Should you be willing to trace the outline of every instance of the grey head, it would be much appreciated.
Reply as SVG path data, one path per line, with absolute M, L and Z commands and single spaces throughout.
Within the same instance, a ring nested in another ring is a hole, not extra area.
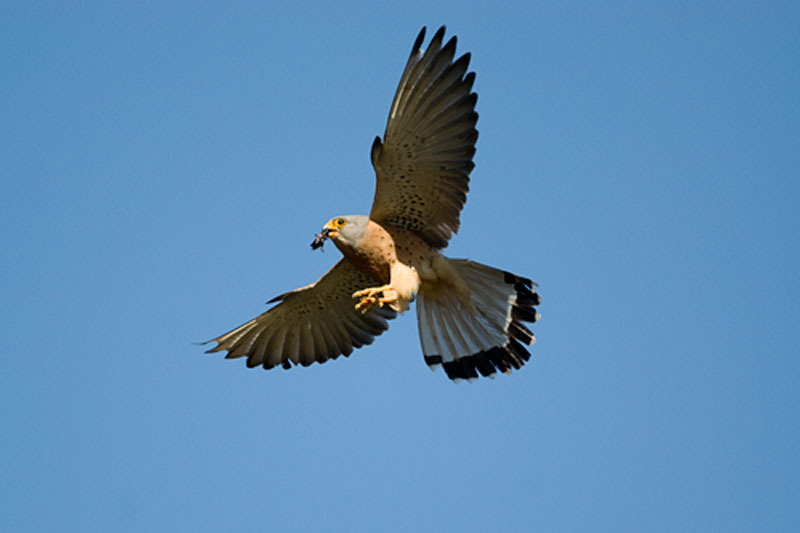
M 353 249 L 362 238 L 367 228 L 369 221 L 369 217 L 365 215 L 348 215 L 333 218 L 326 223 L 311 244 L 312 249 L 321 248 L 328 237 L 341 249 Z

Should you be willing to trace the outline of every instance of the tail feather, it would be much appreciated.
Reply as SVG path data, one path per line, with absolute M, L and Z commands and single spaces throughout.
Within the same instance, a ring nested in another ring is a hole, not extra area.
M 476 378 L 480 375 L 490 377 L 498 371 L 509 374 L 512 369 L 519 369 L 531 358 L 526 346 L 535 343 L 534 334 L 523 324 L 536 322 L 540 317 L 536 309 L 540 299 L 531 280 L 500 270 L 467 260 L 448 260 L 449 265 L 460 280 L 454 286 L 466 287 L 468 294 L 463 294 L 463 290 L 426 290 L 424 283 L 418 294 L 417 305 L 419 333 L 425 360 L 433 370 L 442 365 L 448 377 L 455 380 Z

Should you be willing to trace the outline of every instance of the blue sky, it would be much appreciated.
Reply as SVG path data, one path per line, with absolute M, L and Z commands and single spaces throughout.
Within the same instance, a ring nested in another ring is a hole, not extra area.
M 800 9 L 793 3 L 383 3 L 291 4 L 161 2 L 7 2 L 0 6 L 0 172 L 2 269 L 0 389 L 0 528 L 4 531 L 488 531 L 796 531 L 800 523 L 800 363 L 796 339 L 800 307 L 800 98 Z M 473 52 L 480 136 L 462 228 L 448 251 L 537 279 L 543 299 L 531 363 L 513 376 L 455 385 L 423 365 L 413 309 L 372 345 L 338 361 L 303 369 L 262 371 L 206 354 L 196 345 L 264 311 L 266 299 L 314 280 L 339 258 L 336 249 L 312 253 L 308 243 L 332 215 L 368 212 L 375 182 L 368 156 L 373 136 L 382 133 L 393 93 L 417 31 L 444 24 L 459 37 L 459 50 Z

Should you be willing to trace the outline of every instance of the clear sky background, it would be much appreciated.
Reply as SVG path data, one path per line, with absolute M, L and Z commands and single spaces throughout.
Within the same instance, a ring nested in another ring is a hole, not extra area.
M 3 2 L 0 8 L 0 284 L 0 479 L 0 531 L 797 531 L 800 526 L 800 215 L 800 8 L 791 2 L 570 3 L 395 3 Z M 444 25 L 459 37 L 459 51 L 472 51 L 481 130 L 471 191 L 450 256 L 473 258 L 538 280 L 543 301 L 531 363 L 513 376 L 456 385 L 423 364 L 413 308 L 371 346 L 327 365 L 267 372 L 207 354 L 192 342 L 214 337 L 265 310 L 265 300 L 318 279 L 340 256 L 332 245 L 323 254 L 308 247 L 316 231 L 333 215 L 368 212 L 375 182 L 368 155 L 373 136 L 381 134 L 396 85 L 419 27 Z

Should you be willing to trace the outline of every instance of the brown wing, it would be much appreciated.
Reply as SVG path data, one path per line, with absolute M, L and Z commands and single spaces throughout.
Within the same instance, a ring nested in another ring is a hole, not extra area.
M 347 260 L 341 260 L 314 284 L 279 296 L 270 302 L 282 300 L 278 305 L 246 323 L 208 342 L 216 342 L 217 346 L 206 352 L 228 351 L 226 358 L 247 357 L 247 367 L 263 366 L 266 370 L 281 364 L 284 368 L 290 368 L 292 364 L 307 366 L 316 361 L 321 363 L 342 355 L 348 356 L 354 349 L 372 343 L 375 338 L 388 328 L 387 320 L 395 317 L 396 313 L 390 309 L 374 307 L 364 314 L 354 308 L 353 292 L 371 286 L 380 285 L 377 281 L 357 270 Z
M 475 128 L 478 116 L 474 109 L 478 96 L 471 92 L 475 74 L 467 71 L 470 58 L 469 52 L 453 62 L 456 45 L 456 36 L 442 46 L 445 27 L 437 31 L 425 53 L 420 49 L 426 28 L 419 33 L 399 84 L 391 109 L 383 142 L 376 136 L 371 155 L 378 180 L 370 218 L 382 224 L 402 227 L 416 231 L 431 245 L 437 248 L 444 248 L 452 234 L 458 230 L 460 212 L 465 202 L 478 132 Z

